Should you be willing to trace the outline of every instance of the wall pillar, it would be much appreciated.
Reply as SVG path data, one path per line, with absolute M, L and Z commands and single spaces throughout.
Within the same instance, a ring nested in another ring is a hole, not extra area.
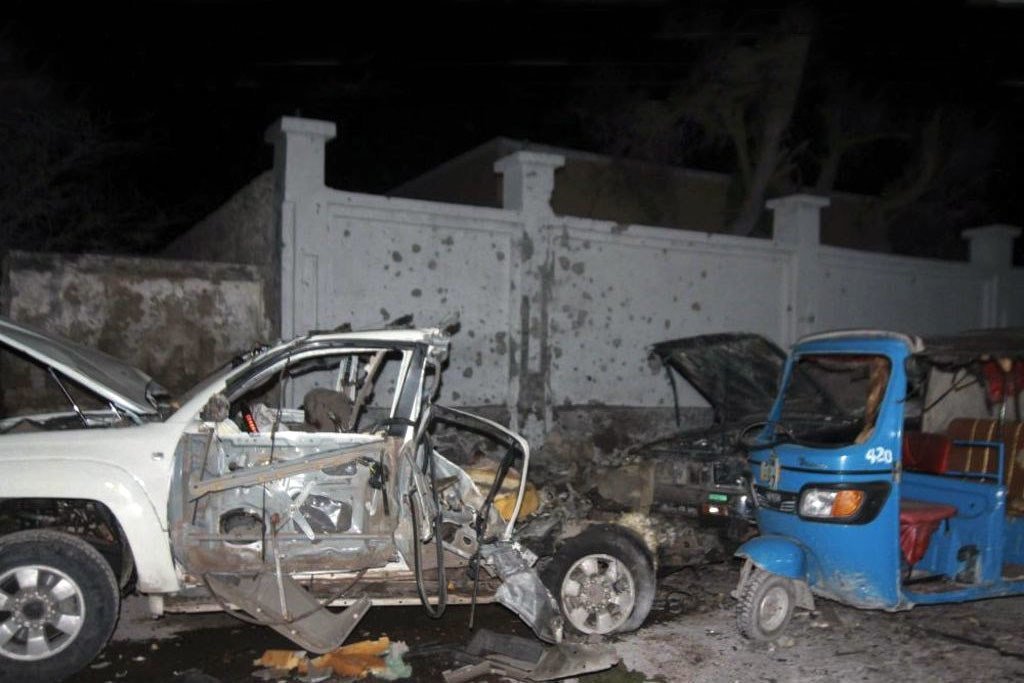
M 821 222 L 821 210 L 830 204 L 829 198 L 806 194 L 796 194 L 769 200 L 765 206 L 773 212 L 773 240 L 777 245 L 793 251 L 786 290 L 783 295 L 780 336 L 782 342 L 786 347 L 803 335 L 816 330 L 818 299 L 814 282 L 817 275 L 818 250 L 820 246 Z
M 336 128 L 333 122 L 287 117 L 283 117 L 266 129 L 265 140 L 274 145 L 274 211 L 275 231 L 280 262 L 271 267 L 276 279 L 269 284 L 280 297 L 275 308 L 280 317 L 274 321 L 282 338 L 288 339 L 318 327 L 319 259 L 315 245 L 302 237 L 311 234 L 315 226 L 325 224 L 329 219 L 322 209 L 324 186 L 325 144 L 336 136 Z
M 282 117 L 268 127 L 265 133 L 265 141 L 274 146 L 274 162 L 275 188 L 282 193 L 282 199 L 287 199 L 324 188 L 325 144 L 336 137 L 336 125 L 332 122 L 291 117 Z
M 985 327 L 1007 326 L 1009 318 L 1008 305 L 1015 293 L 1010 290 L 1009 276 L 1013 263 L 1014 241 L 1021 235 L 1021 228 L 1002 224 L 997 224 L 965 230 L 961 233 L 962 237 L 969 242 L 969 261 L 972 266 L 989 274 L 984 296 L 982 322 Z
M 509 401 L 513 426 L 538 443 L 549 430 L 552 422 L 552 409 L 550 391 L 550 372 L 551 358 L 548 307 L 551 301 L 554 273 L 554 256 L 550 226 L 553 213 L 550 202 L 555 184 L 555 171 L 564 165 L 564 157 L 560 155 L 521 151 L 499 159 L 493 169 L 502 176 L 503 207 L 520 213 L 524 231 L 520 239 L 519 272 L 516 283 L 519 294 L 518 319 L 510 320 L 510 339 L 514 340 L 510 355 L 510 372 Z

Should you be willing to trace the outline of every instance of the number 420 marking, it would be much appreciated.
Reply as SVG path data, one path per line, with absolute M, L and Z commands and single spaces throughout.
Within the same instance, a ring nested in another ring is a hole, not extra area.
M 893 461 L 893 454 L 891 450 L 883 447 L 877 447 L 868 449 L 865 455 L 866 459 L 869 463 L 876 464 L 880 463 L 891 464 Z

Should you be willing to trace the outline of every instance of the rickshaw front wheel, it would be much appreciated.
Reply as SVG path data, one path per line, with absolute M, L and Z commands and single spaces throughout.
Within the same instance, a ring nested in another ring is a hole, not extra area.
M 754 569 L 741 588 L 737 610 L 737 623 L 741 634 L 750 639 L 764 641 L 775 639 L 784 631 L 791 618 L 795 603 L 795 592 L 793 583 L 790 579 L 758 569 Z

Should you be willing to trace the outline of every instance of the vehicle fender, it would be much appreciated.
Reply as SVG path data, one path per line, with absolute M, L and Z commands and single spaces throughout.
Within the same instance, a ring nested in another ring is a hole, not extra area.
M 163 528 L 152 502 L 142 487 L 128 471 L 110 463 L 42 457 L 0 459 L 0 498 L 63 498 L 95 501 L 106 506 L 117 520 L 128 542 L 136 567 L 138 591 L 155 593 L 172 592 L 180 588 L 171 554 L 169 535 Z
M 807 576 L 807 552 L 803 546 L 790 538 L 779 536 L 766 535 L 753 538 L 745 543 L 736 551 L 735 555 L 749 560 L 757 567 L 765 571 L 792 579 L 806 582 Z

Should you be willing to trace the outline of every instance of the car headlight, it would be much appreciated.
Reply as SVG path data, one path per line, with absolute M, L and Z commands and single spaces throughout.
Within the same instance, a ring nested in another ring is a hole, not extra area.
M 861 485 L 847 485 L 833 486 L 812 484 L 805 487 L 800 494 L 798 513 L 800 517 L 822 521 L 850 523 L 866 523 L 875 518 L 886 500 L 890 487 L 887 482 L 869 482 Z
M 864 491 L 854 489 L 840 490 L 808 489 L 803 492 L 800 502 L 799 515 L 807 517 L 823 517 L 828 518 L 853 517 L 861 508 L 865 498 Z

